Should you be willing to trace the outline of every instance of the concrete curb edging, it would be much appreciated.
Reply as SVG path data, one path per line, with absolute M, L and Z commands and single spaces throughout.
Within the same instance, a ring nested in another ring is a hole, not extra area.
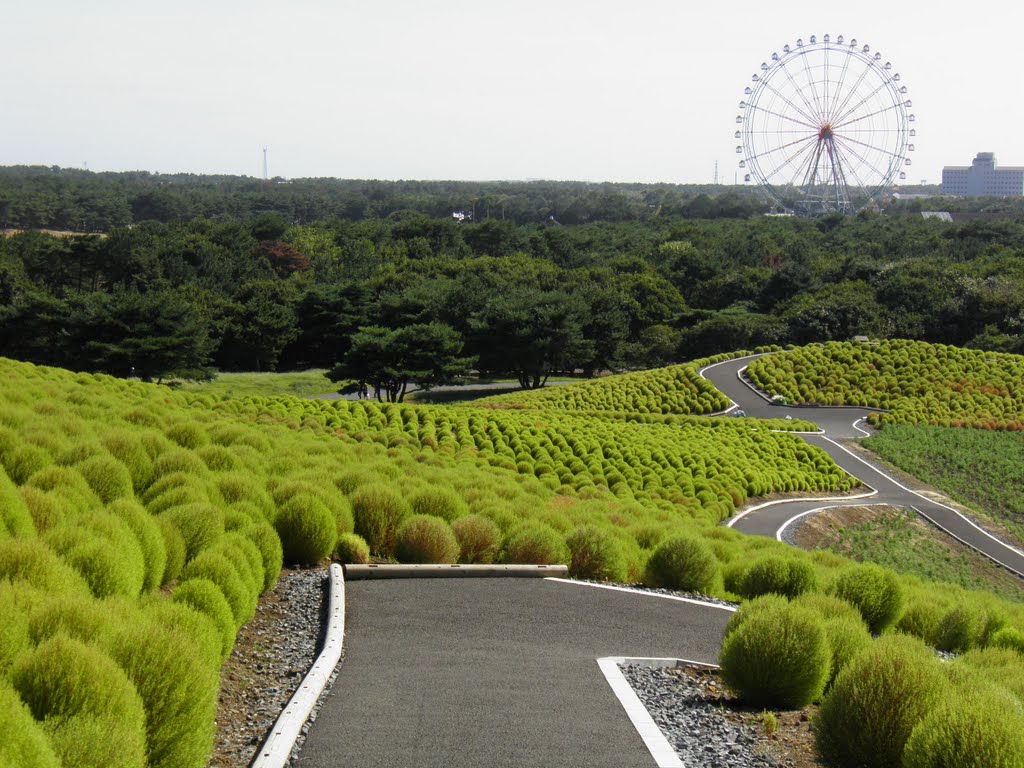
M 683 768 L 684 764 L 620 670 L 620 664 L 632 664 L 660 668 L 687 666 L 696 666 L 713 669 L 718 669 L 717 665 L 678 659 L 614 657 L 606 657 L 597 659 L 600 670 L 659 768 Z
M 282 768 L 288 763 L 294 745 L 340 659 L 343 647 L 345 620 L 345 581 L 341 565 L 333 564 L 329 568 L 330 579 L 326 633 L 323 649 L 280 715 L 250 768 Z
M 677 595 L 665 594 L 648 590 L 609 584 L 605 584 L 555 577 L 547 577 L 546 580 L 552 582 L 634 594 L 650 597 L 675 601 L 732 612 L 736 612 L 738 607 Z
M 349 580 L 399 578 L 480 578 L 511 577 L 567 577 L 569 568 L 564 565 L 542 565 L 510 564 L 506 565 L 466 564 L 352 564 L 344 566 L 345 575 Z

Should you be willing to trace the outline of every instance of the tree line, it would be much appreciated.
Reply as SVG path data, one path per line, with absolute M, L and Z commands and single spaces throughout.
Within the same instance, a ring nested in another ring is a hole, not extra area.
M 0 355 L 63 367 L 153 379 L 205 375 L 211 370 L 334 369 L 336 377 L 374 383 L 386 397 L 400 398 L 410 380 L 439 384 L 469 370 L 513 376 L 525 387 L 541 386 L 552 371 L 596 371 L 651 367 L 737 348 L 849 338 L 860 333 L 1024 352 L 1024 224 L 1014 219 L 957 224 L 907 215 L 864 214 L 811 221 L 780 217 L 696 219 L 668 215 L 567 225 L 548 219 L 526 224 L 493 217 L 478 222 L 402 209 L 383 217 L 352 221 L 337 217 L 299 225 L 280 213 L 115 226 L 105 235 L 57 237 L 29 230 L 0 240 Z

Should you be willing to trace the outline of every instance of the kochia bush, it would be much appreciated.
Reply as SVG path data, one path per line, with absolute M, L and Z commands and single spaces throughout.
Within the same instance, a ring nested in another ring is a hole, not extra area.
M 859 564 L 840 572 L 830 586 L 831 593 L 857 607 L 872 632 L 878 634 L 896 622 L 903 606 L 904 598 L 903 590 L 895 573 L 874 564 Z
M 646 573 L 648 584 L 693 592 L 707 592 L 711 590 L 719 573 L 718 563 L 709 545 L 704 540 L 689 536 L 675 536 L 664 541 L 655 548 L 647 563 Z
M 429 515 L 416 514 L 406 518 L 399 527 L 396 536 L 395 554 L 401 562 L 414 563 L 434 563 L 451 564 L 457 561 L 459 553 L 459 543 L 447 522 L 442 518 Z

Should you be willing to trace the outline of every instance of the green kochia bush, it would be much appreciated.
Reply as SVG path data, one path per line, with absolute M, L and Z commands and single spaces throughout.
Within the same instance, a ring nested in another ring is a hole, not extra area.
M 31 712 L 18 695 L 4 680 L 0 679 L 0 733 L 5 734 L 0 741 L 0 765 L 15 768 L 62 768 L 51 747 L 48 739 L 40 724 L 34 719 Z
M 812 564 L 808 560 L 787 556 L 771 554 L 759 558 L 750 566 L 742 580 L 740 595 L 750 598 L 769 593 L 780 594 L 791 598 L 814 590 L 817 586 L 817 577 Z
M 965 695 L 952 697 L 925 716 L 913 730 L 905 748 L 902 768 L 1018 768 L 1024 764 L 1024 719 L 1019 706 L 991 689 L 983 689 Z
M 143 587 L 146 592 L 160 587 L 167 564 L 167 547 L 157 520 L 140 505 L 128 499 L 119 499 L 108 506 L 108 512 L 123 521 L 133 533 L 142 551 L 145 570 Z
M 224 595 L 230 605 L 236 630 L 253 617 L 255 611 L 258 594 L 240 573 L 233 562 L 219 553 L 210 550 L 200 554 L 187 565 L 181 576 L 182 581 L 198 578 L 211 580 Z
M 145 712 L 139 695 L 125 672 L 108 656 L 99 650 L 59 634 L 21 657 L 11 672 L 11 681 L 37 721 L 42 721 L 54 750 L 64 768 L 146 768 Z
M 580 526 L 566 539 L 571 555 L 569 567 L 570 576 L 575 578 L 622 582 L 627 579 L 626 560 L 618 541 L 611 532 L 606 529 L 593 526 Z
M 709 592 L 713 587 L 719 574 L 718 563 L 709 545 L 704 540 L 689 536 L 677 536 L 664 541 L 657 546 L 649 558 L 646 571 L 648 584 L 694 592 Z
M 102 502 L 106 504 L 120 498 L 131 498 L 134 493 L 132 478 L 128 468 L 110 455 L 100 453 L 90 457 L 75 465 L 74 469 L 79 472 Z
M 337 524 L 334 514 L 321 500 L 312 495 L 301 493 L 292 497 L 280 508 L 275 524 L 283 549 L 284 561 L 291 563 L 315 563 L 331 554 L 337 541 Z
M 0 623 L 0 679 L 4 676 L 16 657 L 23 651 L 28 649 L 30 642 L 28 617 L 18 608 L 15 589 L 12 585 L 0 582 L 0 616 L 4 617 Z
M 452 490 L 442 487 L 430 487 L 415 493 L 410 499 L 410 506 L 413 514 L 432 515 L 443 518 L 450 522 L 469 513 L 469 507 L 462 498 Z
M 35 528 L 31 514 L 27 505 L 14 484 L 0 466 L 0 540 L 10 536 L 22 538 L 29 537 L 35 534 Z
M 119 518 L 107 512 L 99 511 L 83 515 L 48 532 L 44 540 L 66 562 L 83 576 L 95 597 L 105 597 L 116 595 L 134 598 L 140 594 L 146 579 L 145 561 L 141 546 L 129 527 Z
M 416 563 L 441 563 L 449 564 L 457 562 L 459 551 L 459 543 L 447 522 L 441 518 L 429 515 L 412 515 L 404 520 L 399 527 L 396 536 L 395 554 L 401 562 Z
M 473 564 L 486 564 L 493 563 L 500 551 L 502 539 L 501 531 L 497 524 L 490 519 L 481 515 L 471 514 L 451 522 L 451 527 L 459 543 L 460 549 L 459 562 Z
M 223 535 L 225 531 L 223 511 L 212 504 L 199 502 L 170 507 L 159 516 L 172 524 L 180 533 L 184 541 L 187 561 L 196 557 L 201 551 Z
M 271 589 L 277 582 L 283 563 L 283 548 L 279 537 L 274 529 L 268 523 L 259 523 L 250 525 L 242 530 L 242 534 L 255 544 L 262 558 L 264 577 L 263 592 Z
M 174 591 L 172 597 L 174 601 L 188 606 L 210 618 L 218 629 L 220 635 L 222 659 L 226 659 L 234 646 L 236 635 L 236 626 L 231 607 L 223 593 L 214 582 L 204 578 L 195 578 L 182 582 Z
M 872 564 L 860 564 L 851 567 L 838 574 L 830 589 L 831 593 L 857 607 L 873 633 L 880 633 L 894 623 L 899 617 L 904 601 L 903 590 L 894 572 Z
M 829 678 L 831 652 L 821 618 L 809 609 L 780 602 L 761 606 L 750 616 L 739 621 L 737 626 L 723 641 L 720 659 L 722 677 L 728 686 L 742 699 L 756 706 L 787 708 L 802 708 L 820 696 Z
M 513 529 L 503 542 L 503 562 L 517 564 L 539 564 L 543 565 L 567 563 L 571 556 L 562 536 L 549 525 L 538 522 L 526 522 Z
M 838 676 L 822 702 L 814 726 L 816 749 L 825 764 L 837 768 L 861 768 L 865 766 L 900 766 L 906 741 L 918 723 L 941 703 L 949 687 L 940 664 L 931 649 L 918 640 L 904 635 L 890 635 L 873 642 L 870 647 L 855 656 Z
M 333 559 L 345 564 L 367 564 L 370 560 L 370 550 L 368 545 L 362 537 L 354 533 L 346 533 L 338 536 Z
M 58 593 L 66 592 L 81 595 L 89 595 L 89 588 L 85 581 L 75 570 L 65 563 L 48 547 L 41 541 L 34 539 L 12 539 L 0 543 L 0 581 L 23 582 L 42 591 Z
M 395 536 L 402 519 L 409 514 L 408 506 L 402 497 L 390 487 L 375 482 L 357 487 L 352 493 L 351 498 L 354 516 L 354 531 L 364 538 L 373 552 L 380 554 L 390 554 L 394 552 Z

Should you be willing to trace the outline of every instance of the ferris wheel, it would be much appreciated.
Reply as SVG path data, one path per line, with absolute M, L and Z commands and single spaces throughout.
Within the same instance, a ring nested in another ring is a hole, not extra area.
M 745 181 L 758 183 L 784 210 L 811 217 L 834 212 L 850 214 L 863 207 L 898 179 L 905 179 L 916 132 L 906 87 L 889 62 L 855 39 L 847 41 L 841 35 L 833 39 L 827 33 L 820 40 L 812 35 L 806 43 L 802 38 L 771 56 L 752 77 L 739 106 L 735 136 Z

